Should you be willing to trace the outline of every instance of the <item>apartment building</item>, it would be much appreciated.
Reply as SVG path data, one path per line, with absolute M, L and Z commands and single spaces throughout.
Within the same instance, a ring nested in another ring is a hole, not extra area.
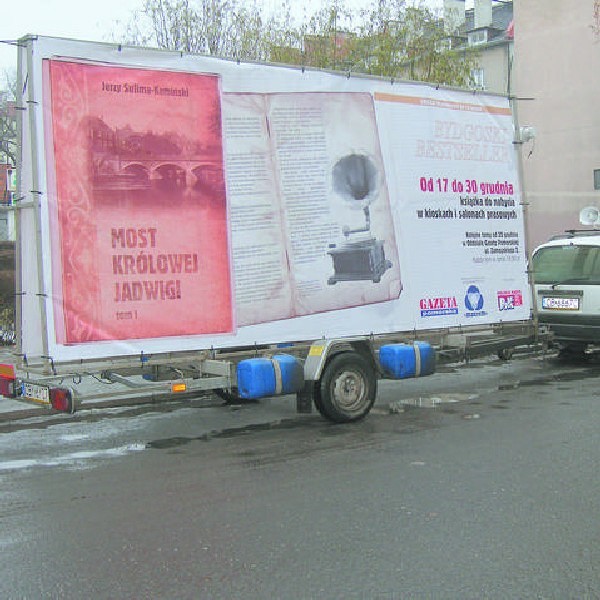
M 584 228 L 579 221 L 580 210 L 588 206 L 600 207 L 600 111 L 597 104 L 600 92 L 600 0 L 514 0 L 515 91 L 520 124 L 535 126 L 536 138 L 522 146 L 525 198 L 529 205 L 529 239 L 532 247 L 563 230 Z
M 469 48 L 477 52 L 477 67 L 473 69 L 471 74 L 475 89 L 508 95 L 512 94 L 513 38 L 513 0 L 475 0 L 473 8 L 467 9 L 465 0 L 444 0 L 444 27 L 453 49 Z

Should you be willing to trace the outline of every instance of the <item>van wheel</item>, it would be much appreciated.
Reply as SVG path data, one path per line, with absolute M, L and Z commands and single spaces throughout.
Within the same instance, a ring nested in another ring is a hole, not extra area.
M 377 388 L 377 380 L 373 369 L 367 360 L 361 355 L 355 352 L 346 352 L 333 357 L 327 365 L 321 378 L 315 400 L 315 404 L 322 415 L 332 421 L 340 423 L 356 421 L 365 417 L 371 409 L 375 400 Z

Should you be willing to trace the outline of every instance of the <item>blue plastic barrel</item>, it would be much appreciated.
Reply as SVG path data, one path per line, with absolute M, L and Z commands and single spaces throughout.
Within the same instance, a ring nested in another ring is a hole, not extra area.
M 413 344 L 388 344 L 381 347 L 379 353 L 379 361 L 385 376 L 389 378 L 400 379 L 417 377 L 429 375 L 435 372 L 435 352 L 429 343 L 417 341 Z
M 278 354 L 270 358 L 253 358 L 240 361 L 237 366 L 237 380 L 238 392 L 241 398 L 254 399 L 281 394 L 295 393 L 303 387 L 304 382 L 302 364 L 295 356 L 284 354 Z M 279 379 L 280 385 L 277 385 Z

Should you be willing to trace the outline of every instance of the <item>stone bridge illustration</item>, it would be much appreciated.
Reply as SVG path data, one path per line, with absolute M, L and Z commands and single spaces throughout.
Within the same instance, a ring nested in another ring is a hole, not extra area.
M 199 141 L 188 139 L 179 134 L 170 133 L 137 132 L 128 127 L 113 130 L 99 118 L 91 117 L 88 121 L 88 145 L 90 157 L 92 186 L 95 191 L 142 191 L 148 189 L 157 189 L 174 192 L 187 190 L 198 191 L 209 191 L 223 188 L 223 160 L 221 147 L 209 146 Z

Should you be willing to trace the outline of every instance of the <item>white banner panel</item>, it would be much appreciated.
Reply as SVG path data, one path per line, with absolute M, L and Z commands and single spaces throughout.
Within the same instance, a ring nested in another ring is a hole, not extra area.
M 281 67 L 237 63 L 212 58 L 38 37 L 27 80 L 35 101 L 23 135 L 39 161 L 24 168 L 39 179 L 41 238 L 37 236 L 34 219 L 23 218 L 21 243 L 29 261 L 40 256 L 42 277 L 23 286 L 23 351 L 40 355 L 40 299 L 45 303 L 48 354 L 59 361 L 285 342 L 323 337 L 406 331 L 527 319 L 530 311 L 523 225 L 511 113 L 504 98 Z M 33 195 L 31 175 L 24 182 L 23 194 Z

